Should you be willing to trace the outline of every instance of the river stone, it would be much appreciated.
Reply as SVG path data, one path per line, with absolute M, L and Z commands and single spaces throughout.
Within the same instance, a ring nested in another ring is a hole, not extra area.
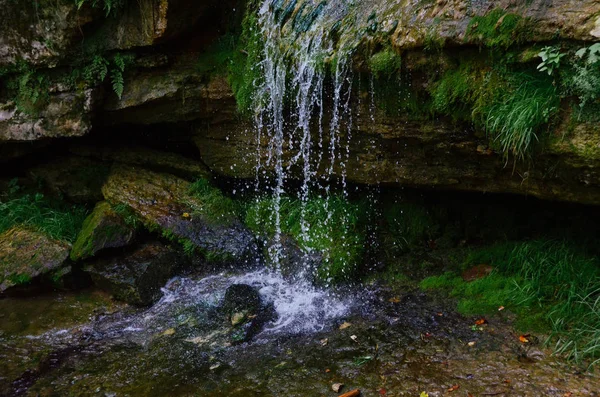
M 149 242 L 139 247 L 127 255 L 122 255 L 107 259 L 99 259 L 85 266 L 84 270 L 90 273 L 93 282 L 101 288 L 108 291 L 117 299 L 137 306 L 147 306 L 157 301 L 162 295 L 160 288 L 168 281 L 183 264 L 183 259 L 179 252 L 159 242 Z
M 128 245 L 132 240 L 134 236 L 134 232 L 133 228 L 126 224 L 122 217 L 114 211 L 108 202 L 103 201 L 97 204 L 92 212 L 85 220 L 71 251 L 70 255 L 71 259 L 75 261 L 93 256 L 99 251 L 108 248 L 116 248 Z
M 230 260 L 247 260 L 256 256 L 257 252 L 254 238 L 248 229 L 236 218 L 232 216 L 222 221 L 216 221 L 194 211 L 204 205 L 198 198 L 189 194 L 191 184 L 187 181 L 169 174 L 152 172 L 141 168 L 116 165 L 102 189 L 105 199 L 114 204 L 125 204 L 152 230 L 160 230 L 176 239 L 188 241 L 209 256 Z
M 263 327 L 267 322 L 276 319 L 276 313 L 272 304 L 265 304 L 262 299 L 257 289 L 249 285 L 243 284 L 234 284 L 227 288 L 222 304 L 220 308 L 233 328 L 231 332 L 231 339 L 232 343 L 239 343 L 248 341 L 262 330 Z
M 21 226 L 16 226 L 0 234 L 0 293 L 11 287 L 28 282 L 35 277 L 57 271 L 63 266 L 68 257 L 71 246 L 66 242 L 53 239 L 41 232 Z

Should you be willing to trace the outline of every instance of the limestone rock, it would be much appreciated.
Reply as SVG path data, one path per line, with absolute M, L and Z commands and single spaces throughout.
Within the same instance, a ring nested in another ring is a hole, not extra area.
M 0 103 L 0 142 L 5 141 L 19 142 L 40 140 L 45 138 L 78 137 L 87 134 L 91 128 L 91 115 L 96 95 L 94 89 L 87 89 L 80 92 L 60 92 L 51 94 L 47 103 L 43 104 L 41 109 L 33 114 L 28 114 L 18 110 L 13 102 Z
M 68 257 L 71 246 L 68 243 L 50 238 L 44 234 L 29 228 L 16 226 L 0 234 L 0 292 L 3 292 L 10 287 L 27 282 L 35 277 L 56 271 L 62 267 Z
M 100 160 L 107 163 L 117 162 L 126 164 L 143 166 L 146 168 L 170 173 L 187 179 L 210 178 L 211 176 L 210 170 L 201 162 L 173 153 L 149 149 L 138 146 L 102 146 L 96 145 L 92 146 L 76 145 L 72 145 L 69 150 L 75 154 Z
M 190 193 L 191 184 L 187 181 L 169 174 L 152 172 L 145 169 L 116 165 L 102 189 L 105 199 L 114 204 L 125 204 L 151 229 L 157 228 L 167 234 L 187 241 L 210 255 L 239 261 L 256 256 L 256 245 L 252 235 L 234 215 L 214 218 L 207 212 L 203 213 L 205 204 Z
M 145 70 L 126 79 L 122 98 L 110 97 L 104 105 L 104 110 L 108 116 L 104 121 L 110 125 L 127 123 L 136 124 L 146 124 L 176 122 L 203 119 L 213 122 L 235 119 L 236 105 L 231 89 L 224 76 L 216 76 L 206 81 L 205 76 L 197 70 L 197 59 L 185 57 L 175 60 L 172 65 L 167 68 Z
M 131 304 L 143 306 L 151 304 L 160 298 L 162 294 L 160 289 L 170 278 L 174 276 L 177 269 L 184 263 L 180 254 L 171 248 L 157 242 L 151 242 L 143 245 L 127 255 L 108 259 L 99 259 L 87 265 L 84 269 L 89 272 L 95 284 L 108 291 L 116 298 Z
M 123 247 L 131 243 L 134 236 L 134 231 L 132 227 L 128 226 L 125 222 L 112 208 L 108 202 L 100 202 L 95 207 L 92 213 L 88 216 L 84 222 L 81 230 L 70 254 L 71 259 L 75 261 L 93 256 L 98 252 L 107 248 L 114 248 Z

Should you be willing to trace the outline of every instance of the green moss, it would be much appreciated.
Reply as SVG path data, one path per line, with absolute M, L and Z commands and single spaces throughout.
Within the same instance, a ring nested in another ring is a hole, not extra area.
M 386 49 L 371 56 L 368 62 L 369 67 L 372 73 L 378 78 L 383 77 L 387 77 L 391 76 L 399 71 L 401 66 L 401 56 L 392 50 L 390 49 Z
M 124 220 L 126 224 L 133 228 L 135 230 L 140 230 L 144 224 L 141 220 L 136 214 L 134 210 L 127 204 L 120 203 L 113 206 L 112 205 L 112 209 Z
M 247 115 L 252 111 L 256 89 L 261 83 L 262 76 L 261 69 L 261 64 L 264 39 L 260 37 L 260 30 L 258 24 L 258 19 L 255 13 L 256 4 L 249 2 L 247 6 L 246 14 L 242 23 L 242 30 L 239 38 L 228 69 L 229 75 L 229 81 L 233 90 L 240 113 Z
M 235 60 L 236 42 L 236 37 L 231 34 L 226 34 L 218 39 L 202 54 L 200 56 L 197 63 L 197 69 L 200 73 L 208 75 L 208 76 L 216 74 L 226 74 L 230 65 Z
M 514 44 L 519 44 L 527 41 L 528 37 L 531 33 L 531 26 L 529 20 L 513 13 L 508 13 L 501 9 L 495 9 L 485 15 L 473 17 L 468 25 L 466 38 L 492 48 L 507 48 Z
M 115 237 L 125 241 L 125 236 L 130 235 L 131 231 L 129 228 L 119 222 L 118 215 L 113 210 L 109 203 L 105 202 L 99 202 L 96 206 L 91 214 L 86 218 L 70 253 L 70 258 L 75 261 L 93 256 L 97 250 L 101 249 L 108 243 L 114 243 Z
M 13 285 L 21 285 L 29 283 L 32 280 L 30 276 L 26 274 L 12 274 L 5 278 Z
M 280 205 L 281 232 L 292 236 L 303 250 L 320 252 L 323 256 L 323 262 L 318 271 L 318 278 L 327 282 L 338 282 L 352 279 L 358 275 L 359 266 L 362 261 L 366 239 L 364 221 L 367 211 L 366 206 L 362 203 L 352 203 L 340 196 L 335 196 L 324 198 L 315 196 L 310 198 L 304 205 L 300 200 L 282 197 Z M 267 239 L 271 238 L 275 234 L 274 213 L 274 199 L 269 197 L 260 199 L 250 204 L 245 218 L 246 224 L 254 233 Z M 306 233 L 302 232 L 302 218 L 307 227 Z

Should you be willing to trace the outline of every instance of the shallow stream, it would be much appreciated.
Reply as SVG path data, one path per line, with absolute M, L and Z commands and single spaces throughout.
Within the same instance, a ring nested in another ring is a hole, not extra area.
M 511 315 L 507 312 L 490 319 L 487 325 L 474 326 L 475 318 L 463 318 L 452 310 L 452 303 L 410 288 L 400 291 L 377 285 L 355 286 L 333 293 L 320 290 L 302 283 L 290 283 L 279 276 L 262 270 L 239 275 L 217 275 L 204 278 L 174 278 L 164 287 L 162 299 L 150 308 L 136 309 L 115 303 L 100 292 L 58 293 L 39 297 L 0 300 L 0 370 L 2 395 L 55 396 L 73 395 L 122 396 L 336 396 L 332 384 L 343 383 L 342 392 L 358 388 L 364 396 L 419 396 L 423 391 L 432 396 L 450 395 L 557 396 L 596 396 L 600 391 L 600 379 L 550 356 L 540 343 L 523 345 L 510 326 Z M 217 309 L 226 289 L 233 283 L 251 285 L 259 289 L 263 301 L 273 304 L 278 316 L 248 343 L 233 343 L 228 333 L 231 327 Z

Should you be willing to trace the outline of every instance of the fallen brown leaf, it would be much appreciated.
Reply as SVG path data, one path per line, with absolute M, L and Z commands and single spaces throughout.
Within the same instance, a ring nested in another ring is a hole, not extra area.
M 352 324 L 348 322 L 345 322 L 343 323 L 339 326 L 340 331 L 341 330 L 345 329 L 351 326 Z
M 400 299 L 397 297 L 392 297 L 394 298 L 390 298 L 389 301 L 389 302 L 394 303 L 400 303 Z
M 480 325 L 487 324 L 487 320 L 484 318 L 480 318 L 482 319 L 479 319 L 475 321 L 475 325 Z
M 339 396 L 340 397 L 358 397 L 360 395 L 360 391 L 359 389 L 355 389 L 355 390 L 350 391 L 344 394 Z
M 452 392 L 458 390 L 460 387 L 461 386 L 457 384 L 455 385 L 454 385 L 447 390 L 450 392 Z

